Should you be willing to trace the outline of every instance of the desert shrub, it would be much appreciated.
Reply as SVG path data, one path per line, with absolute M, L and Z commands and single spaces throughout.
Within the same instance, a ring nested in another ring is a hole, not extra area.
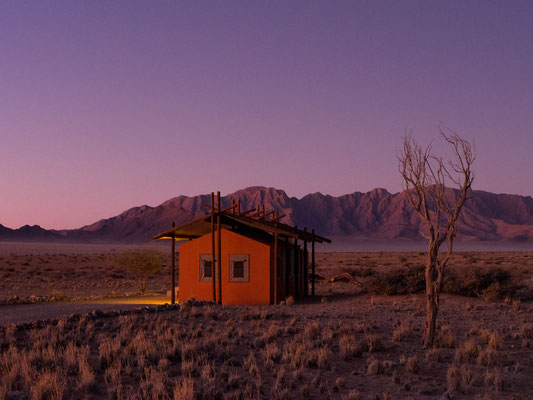
M 482 297 L 487 301 L 497 301 L 508 296 L 525 300 L 533 298 L 533 291 L 529 290 L 524 286 L 513 281 L 510 272 L 500 267 L 484 267 L 471 266 L 462 268 L 451 268 L 446 271 L 443 281 L 442 292 L 446 293 L 470 297 Z M 422 264 L 414 267 L 393 269 L 385 272 L 377 272 L 366 280 L 365 285 L 366 292 L 388 295 L 399 295 L 421 293 L 425 290 L 425 268 Z
M 361 277 L 363 278 L 372 276 L 375 272 L 375 270 L 369 267 L 361 267 L 359 268 L 347 269 L 343 269 L 343 271 L 348 272 L 353 276 L 356 277 Z
M 509 272 L 501 268 L 494 267 L 490 268 L 472 267 L 452 268 L 448 270 L 443 281 L 443 292 L 446 293 L 472 297 L 480 297 L 484 296 L 491 300 L 504 297 L 506 290 L 506 286 L 509 282 L 511 277 Z
M 425 288 L 425 274 L 424 276 L 425 266 L 413 266 L 415 267 L 395 269 L 384 272 L 380 272 L 375 274 L 367 280 L 366 285 L 367 291 L 375 294 L 394 295 L 400 295 L 423 292 Z
M 116 257 L 116 261 L 120 267 L 134 274 L 138 283 L 141 293 L 145 293 L 148 277 L 157 272 L 162 266 L 165 260 L 165 256 L 157 250 L 153 249 L 141 249 L 130 250 L 119 253 Z

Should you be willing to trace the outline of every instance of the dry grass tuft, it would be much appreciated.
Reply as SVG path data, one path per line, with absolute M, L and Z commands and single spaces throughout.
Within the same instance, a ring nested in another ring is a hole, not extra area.
M 368 347 L 368 351 L 372 353 L 373 352 L 378 352 L 382 350 L 384 346 L 380 335 L 378 334 L 365 334 L 366 342 Z
M 407 371 L 413 374 L 418 374 L 418 373 L 420 369 L 420 362 L 417 356 L 412 356 L 408 358 L 407 361 L 406 365 Z
M 456 392 L 460 391 L 461 387 L 461 374 L 459 368 L 458 368 L 454 365 L 450 365 L 447 371 L 447 387 L 449 392 Z
M 472 340 L 470 340 L 463 343 L 456 349 L 455 356 L 455 361 L 460 364 L 463 363 L 470 363 L 476 360 L 478 356 L 479 352 L 479 348 L 477 344 Z
M 368 363 L 367 368 L 367 373 L 370 375 L 375 375 L 382 374 L 384 371 L 383 364 L 376 359 L 370 359 L 366 362 Z
M 437 342 L 440 347 L 450 348 L 454 348 L 455 346 L 456 340 L 448 325 L 445 325 L 441 326 L 437 336 Z
M 400 342 L 412 336 L 412 331 L 409 325 L 402 323 L 400 326 L 393 331 L 393 340 L 397 342 Z
M 485 385 L 488 386 L 497 391 L 503 391 L 504 385 L 504 383 L 501 372 L 499 369 L 495 369 L 491 371 L 487 370 L 485 374 Z
M 346 335 L 339 338 L 339 350 L 342 360 L 348 361 L 352 359 L 361 355 L 361 350 L 359 346 L 356 338 L 352 335 Z
M 488 343 L 489 347 L 495 350 L 497 350 L 501 348 L 502 346 L 502 339 L 500 335 L 496 332 L 489 334 L 489 336 Z
M 190 377 L 186 377 L 180 382 L 175 385 L 173 392 L 173 400 L 194 400 L 194 381 Z
M 30 395 L 32 400 L 39 400 L 43 399 L 58 400 L 63 399 L 65 395 L 66 383 L 64 379 L 56 372 L 45 371 L 39 376 L 38 376 L 35 382 L 31 387 Z

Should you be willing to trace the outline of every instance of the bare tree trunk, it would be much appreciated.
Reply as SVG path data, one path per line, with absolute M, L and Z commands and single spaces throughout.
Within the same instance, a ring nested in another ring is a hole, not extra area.
M 439 302 L 439 286 L 437 280 L 437 266 L 439 249 L 437 240 L 432 237 L 428 247 L 428 257 L 425 271 L 426 293 L 426 321 L 424 327 L 424 334 L 423 339 L 425 348 L 429 348 L 433 346 L 436 333 L 436 324 Z
M 437 316 L 439 305 L 439 293 L 434 289 L 436 288 L 431 288 L 426 294 L 427 299 L 426 306 L 426 320 L 424 328 L 424 347 L 429 348 L 433 347 L 435 341 L 436 331 L 436 326 Z

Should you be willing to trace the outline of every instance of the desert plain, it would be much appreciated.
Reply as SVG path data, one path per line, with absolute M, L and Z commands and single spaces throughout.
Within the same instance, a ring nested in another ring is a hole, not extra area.
M 438 339 L 434 348 L 424 349 L 421 343 L 426 304 L 423 289 L 424 252 L 318 252 L 316 295 L 305 300 L 270 306 L 221 306 L 205 302 L 185 302 L 176 306 L 143 304 L 169 301 L 165 297 L 169 282 L 169 262 L 148 280 L 147 295 L 139 298 L 135 277 L 117 266 L 114 255 L 128 246 L 100 245 L 1 244 L 0 251 L 0 399 L 121 398 L 163 399 L 432 399 L 528 399 L 533 397 L 533 305 L 533 252 L 461 252 L 454 255 L 445 281 L 438 321 Z M 45 310 L 37 323 L 29 310 L 38 306 Z M 136 305 L 126 300 L 131 298 L 140 299 Z

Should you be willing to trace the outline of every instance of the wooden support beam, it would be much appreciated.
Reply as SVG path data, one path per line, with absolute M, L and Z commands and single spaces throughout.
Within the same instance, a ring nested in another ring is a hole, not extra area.
M 175 246 L 176 248 L 175 241 L 175 233 L 172 233 L 171 255 L 172 258 L 171 263 L 171 304 L 175 304 L 175 266 L 176 268 L 175 261 L 176 257 L 175 252 Z M 175 224 L 173 221 L 172 226 L 172 228 L 175 228 Z
M 228 211 L 232 211 L 238 206 L 234 205 L 232 205 L 225 208 L 220 211 L 222 213 L 224 213 Z M 203 206 L 208 209 L 211 209 L 211 206 L 207 205 Z M 218 210 L 215 211 L 218 212 Z
M 295 239 L 294 242 L 294 255 L 293 259 L 294 267 L 294 280 L 295 284 L 294 295 L 295 299 L 299 298 L 299 275 L 300 277 L 299 270 L 299 249 L 297 239 Z
M 235 203 L 235 201 L 232 197 L 231 202 L 231 210 L 232 214 L 235 214 L 235 210 L 237 206 Z
M 278 298 L 278 245 L 278 234 L 274 232 L 274 304 L 277 305 L 279 301 Z
M 308 296 L 309 292 L 308 288 L 309 284 L 308 279 L 308 252 L 307 241 L 304 241 L 303 248 L 303 277 L 304 287 L 303 296 Z M 303 231 L 307 232 L 307 228 L 305 226 Z
M 239 198 L 237 201 L 237 215 L 239 215 L 240 217 L 241 213 L 241 203 Z
M 289 277 L 290 273 L 291 263 L 292 262 L 289 256 L 290 252 L 289 241 L 287 241 L 286 251 L 285 264 L 285 272 L 284 270 L 285 276 L 285 297 L 286 299 L 289 295 Z
M 218 288 L 218 304 L 222 304 L 222 260 L 221 237 L 221 214 L 219 211 L 217 214 L 217 220 L 218 242 L 218 279 L 219 283 Z M 217 209 L 220 210 L 221 208 L 221 202 L 220 193 L 218 190 L 217 195 Z
M 315 294 L 315 241 L 314 239 L 315 231 L 313 228 L 312 231 L 313 239 L 311 243 L 312 243 L 312 296 L 316 295 Z
M 271 211 L 267 213 L 264 215 L 264 217 L 265 219 L 269 217 L 271 214 L 274 218 L 275 212 L 276 211 Z
M 215 269 L 216 264 L 215 259 L 216 259 L 215 250 L 215 210 L 214 191 L 211 194 L 211 227 L 212 261 L 212 283 L 213 301 L 216 302 L 216 278 L 215 273 L 216 267 Z
M 242 216 L 248 215 L 249 214 L 257 210 L 255 209 L 257 208 L 254 208 L 250 209 L 239 214 Z
M 277 211 L 275 216 L 272 221 L 276 222 L 280 220 L 282 218 L 286 216 L 286 214 L 281 214 L 280 216 L 279 211 Z

